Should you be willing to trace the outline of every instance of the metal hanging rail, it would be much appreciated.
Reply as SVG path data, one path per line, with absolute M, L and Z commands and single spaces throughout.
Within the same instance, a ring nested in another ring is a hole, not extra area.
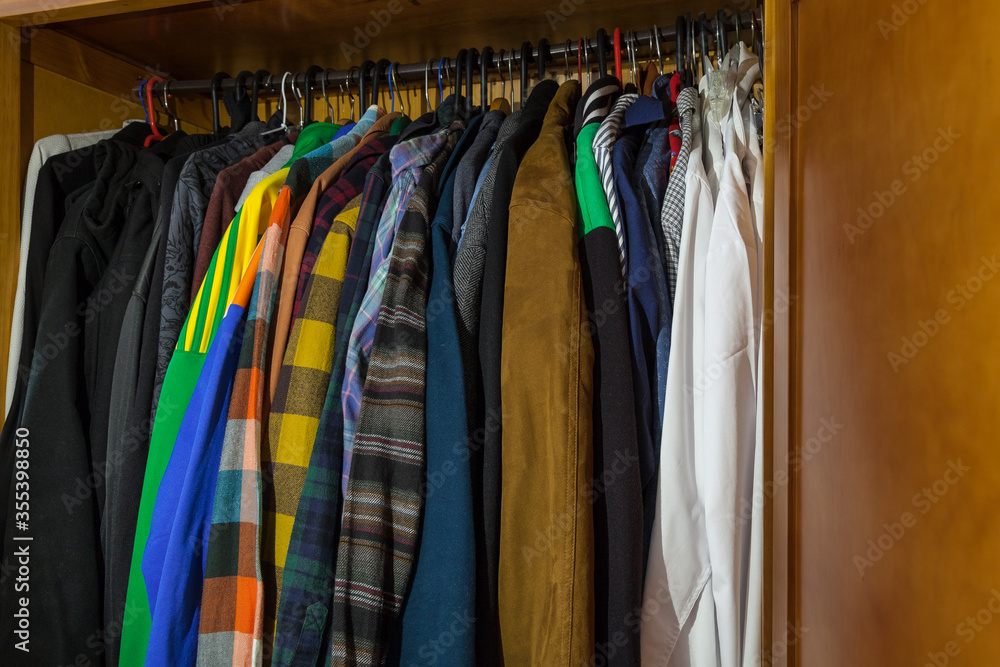
M 422 82 L 428 70 L 435 78 L 438 63 L 443 61 L 453 74 L 457 62 L 456 58 L 443 57 L 418 63 L 401 64 L 395 67 L 395 71 L 403 81 Z M 170 95 L 211 94 L 213 87 L 211 79 L 197 80 L 174 80 L 152 83 L 152 93 L 161 94 L 166 83 Z M 312 89 L 324 83 L 328 86 L 345 85 L 357 88 L 362 70 L 356 66 L 346 70 L 327 70 L 315 73 L 310 82 Z M 648 46 L 655 52 L 657 43 L 676 42 L 677 32 L 676 25 L 670 25 L 651 30 L 632 31 L 634 42 L 637 46 Z M 548 54 L 547 61 L 555 68 L 559 67 L 558 58 L 581 59 L 580 50 L 577 41 L 568 43 L 547 45 L 541 49 Z M 727 16 L 722 20 L 726 33 L 736 30 L 738 24 L 741 31 L 750 31 L 754 21 L 760 26 L 760 16 L 755 10 Z M 613 45 L 611 37 L 607 36 L 603 45 L 599 45 L 596 38 L 584 38 L 585 48 L 584 60 L 593 67 L 597 51 L 601 46 L 607 55 L 609 66 L 613 64 Z M 264 75 L 259 81 L 260 93 L 278 94 L 284 73 Z M 285 84 L 300 87 L 306 86 L 307 73 L 298 72 L 285 77 Z M 514 67 L 521 69 L 521 49 L 516 49 L 505 55 L 504 64 L 511 60 Z M 232 89 L 236 83 L 235 78 L 222 78 L 215 87 L 217 93 Z M 709 36 L 714 38 L 718 28 L 718 18 L 709 18 L 704 20 Z M 539 57 L 539 44 L 530 48 L 529 62 L 536 62 Z M 248 78 L 244 82 L 249 93 L 253 79 Z M 499 64 L 495 56 L 492 63 L 493 69 Z M 138 85 L 132 92 L 137 96 L 139 92 Z M 365 81 L 372 81 L 369 75 Z

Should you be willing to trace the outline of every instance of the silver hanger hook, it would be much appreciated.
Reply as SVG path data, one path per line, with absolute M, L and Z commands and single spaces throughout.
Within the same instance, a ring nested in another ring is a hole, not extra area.
M 659 70 L 662 74 L 663 70 L 663 64 L 660 41 L 660 33 L 655 23 L 653 26 L 653 31 L 651 35 L 651 48 L 654 42 L 655 44 Z
M 501 49 L 497 55 L 497 73 L 500 80 L 500 85 L 501 89 L 500 94 L 500 98 L 506 98 L 506 84 L 503 75 L 503 69 L 504 57 L 506 53 L 506 49 Z
M 295 84 L 294 75 L 291 82 L 291 87 L 299 107 L 299 122 L 300 126 L 303 122 L 304 118 L 303 97 L 304 98 L 302 93 Z
M 514 49 L 511 49 L 508 54 L 507 59 L 508 74 L 510 81 L 510 104 L 513 109 L 514 102 L 514 90 L 515 88 L 513 72 L 513 61 L 515 53 Z
M 405 80 L 398 74 L 398 69 L 399 63 L 392 63 L 389 68 L 389 80 L 392 90 L 389 92 L 394 92 L 399 101 L 400 111 L 404 112 L 403 103 L 404 99 L 401 92 L 401 86 L 406 84 Z M 391 102 L 394 106 L 395 102 L 392 99 Z
M 175 112 L 170 109 L 168 88 L 171 81 L 169 80 L 163 81 L 161 90 L 163 98 L 163 105 L 166 112 L 173 122 L 174 130 L 176 131 L 180 130 L 179 119 Z
M 329 70 L 324 70 L 321 81 L 321 91 L 325 102 L 328 108 L 329 114 L 331 121 L 334 119 L 334 111 L 327 94 L 326 87 L 326 81 Z M 341 92 L 343 92 L 343 88 L 341 86 Z
M 351 77 L 356 69 L 360 71 L 360 67 L 354 66 L 349 70 L 345 80 L 345 85 L 347 93 L 349 97 L 350 109 L 350 118 L 353 122 L 355 111 L 355 102 L 353 94 L 350 87 Z M 360 84 L 360 78 L 359 80 L 359 86 Z
M 589 88 L 591 83 L 592 77 L 591 71 L 589 63 L 589 37 L 584 37 L 584 51 L 583 55 L 584 59 L 584 64 L 587 74 L 587 83 Z
M 742 41 L 741 38 L 741 28 L 740 21 L 739 12 L 734 12 L 733 18 L 734 18 L 735 29 L 738 43 Z
M 429 73 L 431 64 L 433 61 L 433 59 L 429 59 L 425 64 L 425 82 L 424 88 L 425 98 L 427 106 L 428 111 L 433 110 L 430 99 L 429 94 Z
M 291 75 L 291 72 L 287 72 L 282 76 L 281 85 L 281 96 L 282 118 L 282 126 L 288 128 L 287 117 L 287 107 L 286 84 L 287 77 Z
M 626 40 L 626 45 L 631 73 L 631 80 L 633 84 L 638 85 L 636 73 L 635 50 L 635 35 L 634 31 L 630 29 L 627 33 Z
M 566 75 L 566 80 L 568 81 L 572 78 L 570 70 L 569 59 L 572 48 L 570 39 L 567 39 L 565 43 L 564 52 L 564 56 Z

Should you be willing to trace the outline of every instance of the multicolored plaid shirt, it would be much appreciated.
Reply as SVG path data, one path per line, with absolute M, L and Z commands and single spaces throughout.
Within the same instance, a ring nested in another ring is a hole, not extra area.
M 395 139 L 377 138 L 362 145 L 334 184 L 324 192 L 317 205 L 312 231 L 301 263 L 296 294 L 295 313 L 300 312 L 302 298 L 312 270 L 323 247 L 333 219 L 345 206 L 351 200 L 364 190 L 367 174 L 377 159 L 395 143 Z
M 264 588 L 260 562 L 261 514 L 261 450 L 264 416 L 263 399 L 267 376 L 268 341 L 276 294 L 276 276 L 281 273 L 290 195 L 288 188 L 283 188 L 276 202 L 265 235 L 237 369 L 233 385 L 219 470 L 207 551 L 198 642 L 198 666 L 211 667 L 226 665 L 257 666 L 262 665 Z
M 365 381 L 379 311 L 386 285 L 390 254 L 396 231 L 401 222 L 408 202 L 425 167 L 442 151 L 450 131 L 446 128 L 436 132 L 404 141 L 393 147 L 390 156 L 393 184 L 377 229 L 369 283 L 348 343 L 346 372 L 343 390 L 344 438 L 344 453 L 342 487 L 346 491 L 351 464 L 356 425 L 362 401 L 362 387 Z
M 266 590 L 265 619 L 269 633 L 274 627 L 281 590 L 283 570 L 296 514 L 324 403 L 333 361 L 337 318 L 347 260 L 359 211 L 356 207 L 342 211 L 333 222 L 325 243 L 311 275 L 312 279 L 303 297 L 303 311 L 293 326 L 280 371 L 269 417 L 269 457 L 265 467 L 264 546 L 261 557 Z
M 390 182 L 389 154 L 385 152 L 379 157 L 366 175 L 360 212 L 345 274 L 336 328 L 342 334 L 336 338 L 332 372 L 296 515 L 283 571 L 272 667 L 287 667 L 304 664 L 316 665 L 329 646 L 329 609 L 332 603 L 335 558 L 339 539 L 343 432 L 341 390 L 344 374 L 348 336 L 367 282 L 370 243 L 374 240 L 375 229 Z M 394 136 L 383 140 L 387 151 L 395 142 Z
M 383 665 L 393 636 L 394 624 L 409 585 L 418 548 L 418 535 L 425 483 L 426 451 L 425 433 L 426 317 L 431 262 L 427 247 L 433 194 L 436 190 L 438 177 L 466 125 L 459 119 L 433 135 L 440 144 L 432 163 L 425 168 L 408 204 L 394 242 L 386 276 L 384 299 L 380 308 L 358 422 L 355 459 L 345 495 L 341 537 L 338 551 L 332 613 L 331 665 Z

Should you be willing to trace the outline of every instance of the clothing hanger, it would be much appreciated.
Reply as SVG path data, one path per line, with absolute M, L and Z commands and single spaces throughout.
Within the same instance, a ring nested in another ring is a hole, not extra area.
M 241 103 L 244 98 L 247 94 L 247 81 L 253 79 L 254 74 L 247 70 L 242 70 L 235 76 L 235 93 L 234 98 L 237 103 Z M 254 116 L 256 116 L 256 111 L 254 108 Z
M 146 137 L 143 146 L 148 147 L 155 142 L 161 141 L 164 137 L 159 131 L 156 125 L 155 118 L 155 113 L 152 103 L 152 88 L 156 80 L 163 82 L 161 77 L 154 77 L 149 80 L 145 81 L 140 84 L 140 96 L 147 122 L 151 130 L 151 134 Z
M 567 81 L 572 79 L 569 63 L 569 58 L 572 48 L 572 41 L 568 38 L 565 43 L 564 50 L 565 72 L 565 77 Z
M 259 90 L 265 78 L 270 76 L 270 73 L 264 69 L 260 69 L 254 72 L 251 90 L 251 104 L 255 117 L 259 120 L 260 117 L 258 113 L 258 96 Z
M 661 74 L 663 73 L 663 62 L 661 50 L 661 44 L 660 34 L 657 25 L 653 23 L 653 29 L 651 34 L 650 53 L 650 57 L 652 54 L 652 49 L 655 41 L 655 47 L 657 55 L 658 69 Z
M 174 127 L 174 131 L 180 131 L 180 124 L 178 116 L 170 109 L 168 87 L 171 82 L 165 80 L 161 87 L 162 99 L 161 104 L 165 112 L 172 121 Z
M 281 101 L 280 108 L 282 112 L 282 124 L 277 128 L 261 132 L 261 136 L 265 136 L 278 132 L 286 132 L 292 128 L 288 125 L 287 114 L 286 79 L 291 76 L 291 72 L 287 72 L 283 74 L 281 81 Z
M 515 50 L 511 49 L 508 54 L 507 64 L 508 66 L 508 72 L 510 83 L 510 101 L 511 107 L 513 107 L 514 101 L 514 91 L 515 89 L 513 71 L 513 64 L 515 57 Z
M 213 132 L 216 138 L 221 138 L 222 131 L 221 130 L 220 118 L 218 106 L 219 98 L 219 92 L 222 80 L 226 78 L 230 78 L 228 74 L 224 72 L 217 72 L 213 77 L 211 81 L 211 94 L 213 117 Z
M 462 103 L 462 88 L 463 82 L 462 78 L 463 68 L 468 53 L 467 49 L 460 49 L 456 57 L 455 68 L 455 83 L 454 87 L 455 101 L 456 106 Z
M 707 42 L 707 18 L 705 13 L 701 12 L 698 17 L 700 56 L 701 56 L 700 61 L 704 70 L 711 66 L 711 64 Z M 705 59 L 709 60 L 707 68 L 706 66 Z
M 503 76 L 503 70 L 504 58 L 506 54 L 506 49 L 501 49 L 497 55 L 497 62 L 498 76 L 500 80 L 501 93 L 499 98 L 506 98 L 506 82 Z
M 359 69 L 359 106 L 363 109 L 370 105 L 370 99 L 373 99 L 371 92 L 366 86 L 366 82 L 369 70 L 376 67 L 374 61 L 369 60 L 365 60 L 361 65 Z M 366 98 L 366 90 L 370 94 Z M 374 74 L 371 76 L 374 78 Z M 352 118 L 353 121 L 353 113 Z
M 728 53 L 728 32 L 725 26 L 726 16 L 724 10 L 719 9 L 716 16 L 716 26 L 717 54 L 716 54 L 718 65 L 721 69 L 725 55 Z
M 693 76 L 691 72 L 692 62 L 690 55 L 691 42 L 689 33 L 690 29 L 688 18 L 683 15 L 678 17 L 676 25 L 677 29 L 682 32 L 683 36 L 678 42 L 678 70 L 682 78 L 682 85 L 685 87 L 692 85 Z
M 614 55 L 615 75 L 624 86 L 622 71 L 621 54 L 621 29 L 616 27 L 613 32 L 613 49 Z
M 443 91 L 442 76 L 441 78 L 442 66 L 445 62 L 445 58 L 441 58 L 439 61 L 437 78 L 438 82 L 438 90 L 439 94 L 438 99 L 438 105 L 439 107 L 444 98 Z M 450 74 L 448 74 L 449 82 L 450 87 Z
M 583 78 L 583 55 L 584 51 L 583 46 L 583 39 L 579 38 L 577 44 L 577 58 L 578 80 L 582 86 Z
M 306 71 L 304 77 L 304 86 L 305 90 L 303 127 L 309 124 L 313 121 L 313 97 L 312 93 L 313 83 L 316 75 L 324 72 L 323 68 L 316 65 L 312 65 Z
M 551 57 L 549 45 L 547 38 L 542 37 L 539 41 L 537 48 L 538 82 L 542 81 L 545 77 L 546 64 L 551 61 Z
M 630 29 L 627 33 L 626 40 L 626 47 L 629 64 L 631 72 L 631 83 L 638 88 L 637 65 L 635 35 L 635 31 Z
M 584 43 L 583 54 L 586 72 L 587 74 L 587 82 L 589 88 L 592 80 L 592 74 L 589 62 L 589 51 L 590 53 L 589 37 L 584 37 Z M 582 84 L 582 77 L 581 82 Z
M 474 63 L 478 60 L 479 52 L 475 47 L 467 50 L 465 55 L 466 59 L 465 66 L 465 104 L 466 118 L 470 118 L 472 114 L 473 104 L 472 93 L 473 95 L 474 71 Z
M 399 97 L 400 111 L 404 113 L 403 102 L 403 98 L 400 87 L 406 84 L 405 80 L 398 74 L 399 62 L 393 62 L 389 68 L 389 80 L 391 104 L 391 112 L 395 112 L 395 99 L 394 94 Z
M 695 36 L 695 23 L 692 19 L 690 13 L 686 13 L 686 23 L 688 31 L 687 41 L 689 58 L 688 59 L 689 72 L 691 79 L 688 85 L 696 85 L 699 78 L 699 68 L 700 64 L 696 53 L 697 47 Z
M 432 111 L 433 109 L 430 102 L 429 93 L 429 77 L 430 65 L 433 61 L 433 59 L 429 59 L 425 64 L 425 76 L 424 87 L 425 99 L 428 111 Z
M 163 83 L 165 79 L 155 76 L 145 82 L 144 93 L 145 91 L 145 101 L 144 106 L 147 110 L 147 117 L 151 132 L 144 141 L 144 146 L 149 147 L 153 142 L 157 142 L 165 139 L 164 135 L 160 133 L 155 121 L 155 111 L 153 107 L 152 94 L 152 90 L 155 83 Z
M 355 111 L 355 106 L 354 97 L 350 87 L 352 74 L 357 69 L 359 73 L 359 87 L 360 85 L 360 68 L 354 65 L 348 72 L 344 86 L 349 97 L 350 109 L 350 118 L 353 123 Z M 360 93 L 360 88 L 359 90 L 359 96 L 358 103 L 361 104 Z
M 602 77 L 607 75 L 607 34 L 603 27 L 597 30 L 596 44 L 599 72 Z
M 527 95 L 528 84 L 529 80 L 526 65 L 535 61 L 532 56 L 532 46 L 530 41 L 524 41 L 521 46 L 520 67 L 520 78 L 521 84 L 519 101 L 523 108 Z
M 489 107 L 489 101 L 488 97 L 490 93 L 488 82 L 489 82 L 489 69 L 492 65 L 494 51 L 491 46 L 487 45 L 483 49 L 480 55 L 480 89 L 481 112 L 485 112 Z
M 299 89 L 295 82 L 295 74 L 293 74 L 290 82 L 290 86 L 299 108 L 299 120 L 298 127 L 304 127 L 304 105 L 303 101 L 304 97 L 303 93 Z
M 329 100 L 326 88 L 327 77 L 330 71 L 329 68 L 323 71 L 321 82 L 321 92 L 328 110 L 328 117 L 331 123 L 334 119 L 334 111 L 331 103 Z M 340 90 L 343 94 L 343 87 L 341 84 Z
M 381 90 L 381 77 L 388 74 L 388 69 L 392 62 L 387 59 L 383 58 L 377 62 L 373 75 L 373 97 L 370 105 L 377 105 L 381 107 L 381 100 L 380 96 Z M 363 114 L 364 110 L 359 112 Z

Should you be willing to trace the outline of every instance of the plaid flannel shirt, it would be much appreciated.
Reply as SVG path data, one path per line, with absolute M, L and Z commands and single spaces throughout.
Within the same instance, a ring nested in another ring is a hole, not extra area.
M 198 642 L 198 665 L 216 667 L 227 665 L 257 666 L 261 664 L 263 644 L 263 612 L 265 593 L 260 561 L 261 515 L 261 450 L 264 422 L 264 396 L 270 324 L 277 292 L 276 277 L 281 271 L 291 192 L 284 187 L 275 204 L 265 236 L 230 402 L 208 542 Z
M 344 420 L 344 451 L 342 488 L 346 491 L 351 464 L 356 425 L 362 401 L 362 388 L 364 384 L 389 267 L 389 257 L 393 244 L 395 233 L 404 215 L 407 203 L 423 170 L 442 149 L 449 135 L 447 127 L 431 134 L 418 136 L 398 144 L 392 148 L 390 156 L 393 178 L 393 186 L 379 222 L 374 247 L 369 284 L 350 335 L 348 346 L 346 372 L 342 395 Z
M 332 603 L 334 567 L 340 528 L 340 478 L 342 470 L 342 447 L 343 429 L 341 396 L 348 336 L 367 282 L 371 243 L 390 182 L 389 153 L 385 152 L 379 157 L 366 175 L 360 212 L 344 278 L 336 328 L 340 335 L 336 338 L 332 371 L 296 514 L 282 576 L 272 667 L 288 667 L 292 665 L 314 665 L 329 643 L 328 611 Z M 395 138 L 390 138 L 386 148 L 391 147 Z
M 331 665 L 381 665 L 385 661 L 397 617 L 410 582 L 418 547 L 418 534 L 425 486 L 426 444 L 425 440 L 426 316 L 430 274 L 430 260 L 427 245 L 431 213 L 438 177 L 466 125 L 459 119 L 433 135 L 440 145 L 432 162 L 423 172 L 407 207 L 393 245 L 386 281 L 358 423 L 356 460 L 345 495 L 341 537 L 338 551 L 332 613 Z
M 293 326 L 281 369 L 269 416 L 269 467 L 265 471 L 265 492 L 262 564 L 268 594 L 264 615 L 268 627 L 274 627 L 281 590 L 283 571 L 294 521 L 324 403 L 333 361 L 337 318 L 348 254 L 358 216 L 358 208 L 342 210 L 332 224 L 321 252 L 311 274 L 312 279 L 303 297 L 303 311 Z

